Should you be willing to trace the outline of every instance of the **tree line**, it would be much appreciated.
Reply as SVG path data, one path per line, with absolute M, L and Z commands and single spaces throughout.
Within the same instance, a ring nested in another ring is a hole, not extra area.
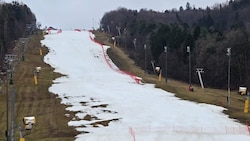
M 0 62 L 2 67 L 4 62 L 4 57 L 6 53 L 12 53 L 12 51 L 15 46 L 15 41 L 19 39 L 20 38 L 24 38 L 28 36 L 29 34 L 30 29 L 32 24 L 33 26 L 36 22 L 36 18 L 29 7 L 27 5 L 20 3 L 16 1 L 11 2 L 13 3 L 6 3 L 2 2 L 0 5 Z
M 217 4 L 212 7 L 208 7 L 205 9 L 192 7 L 190 3 L 186 3 L 186 8 L 181 7 L 178 9 L 167 10 L 160 12 L 146 9 L 136 10 L 132 10 L 121 7 L 115 10 L 105 13 L 101 20 L 99 29 L 114 36 L 119 47 L 123 48 L 135 62 L 136 64 L 149 73 L 155 73 L 154 66 L 160 66 L 163 72 L 162 74 L 174 79 L 187 82 L 189 81 L 189 66 L 191 63 L 191 79 L 192 83 L 200 84 L 196 71 L 197 68 L 203 68 L 204 72 L 202 75 L 204 83 L 206 87 L 221 88 L 227 88 L 229 61 L 230 57 L 230 67 L 231 87 L 235 89 L 241 86 L 245 86 L 250 87 L 250 76 L 248 72 L 250 71 L 250 42 L 249 38 L 250 32 L 250 18 L 247 13 L 250 13 L 250 0 L 242 0 L 234 1 L 230 0 L 229 2 L 221 4 Z M 190 57 L 187 51 L 188 45 L 190 48 Z M 229 47 L 231 50 L 231 55 L 227 53 Z

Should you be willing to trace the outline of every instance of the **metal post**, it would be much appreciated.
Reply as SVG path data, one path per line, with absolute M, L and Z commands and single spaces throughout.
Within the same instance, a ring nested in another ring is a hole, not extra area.
M 110 29 L 109 25 L 107 26 L 108 32 L 109 33 L 110 33 Z
M 22 61 L 26 60 L 25 59 L 24 54 L 24 42 L 22 42 Z
M 136 45 L 136 41 L 137 41 L 135 37 L 133 41 L 133 42 L 135 50 L 134 56 L 135 62 L 136 64 L 137 58 L 136 60 L 137 56 L 137 52 Z
M 9 63 L 9 71 L 10 75 L 9 82 L 10 85 L 14 84 L 13 81 L 13 73 L 12 64 L 13 60 L 10 60 Z
M 5 72 L 1 72 L 0 74 L 3 75 L 4 75 L 4 81 L 5 87 L 6 101 L 6 126 L 5 135 L 6 141 L 10 140 L 9 139 L 8 136 L 9 138 L 8 126 L 9 128 L 8 123 L 8 115 L 9 117 L 8 108 L 9 110 L 8 106 L 9 108 L 8 103 L 9 100 L 8 95 L 8 72 L 9 74 L 8 70 Z
M 19 133 L 20 138 L 23 138 L 22 132 L 22 128 L 20 124 L 18 125 Z
M 231 48 L 227 48 L 227 54 L 229 58 L 228 63 L 228 94 L 227 99 L 228 107 L 231 103 L 231 99 L 230 92 L 230 68 L 231 56 L 230 58 L 231 54 Z
M 167 51 L 168 47 L 166 46 L 164 46 L 165 58 L 165 81 L 167 84 Z
M 14 133 L 15 125 L 15 92 L 14 88 L 12 88 L 11 95 L 11 141 L 14 141 L 15 140 L 14 136 L 15 132 Z
M 125 27 L 124 31 L 125 35 L 125 48 L 127 48 L 127 31 Z
M 197 71 L 200 82 L 202 89 L 204 89 L 203 81 L 202 80 L 201 73 L 205 72 L 203 70 L 203 68 L 197 68 Z
M 137 42 L 136 38 L 134 38 L 133 42 L 135 49 L 135 53 L 136 51 L 136 40 Z
M 9 119 L 9 113 L 8 111 L 9 107 L 8 109 L 9 105 L 8 102 L 9 104 L 9 100 L 8 96 L 9 98 L 8 89 L 8 74 L 7 72 L 5 84 L 6 86 L 6 132 L 5 130 L 6 141 L 9 141 L 9 128 L 7 127 L 9 127 L 8 123 Z
M 153 60 L 151 60 L 152 69 L 153 69 L 155 75 L 155 61 Z
M 2 87 L 0 85 L 0 93 L 2 93 Z M 0 79 L 1 83 L 2 83 L 2 79 Z M 1 73 L 2 75 L 2 72 Z M 2 85 L 3 84 L 1 84 L 1 85 Z
M 147 49 L 146 44 L 144 44 L 144 48 L 145 52 L 144 51 L 145 57 L 145 63 L 144 61 L 145 65 L 144 63 L 145 75 L 146 73 L 146 57 L 147 59 L 146 52 L 146 47 Z
M 13 84 L 13 80 L 12 75 L 13 71 L 12 64 L 13 60 L 15 60 L 16 55 L 9 54 L 5 54 L 5 58 L 8 63 L 8 68 L 6 72 L 4 74 L 6 75 L 5 79 L 6 93 L 6 129 L 5 133 L 6 141 L 9 141 L 9 99 L 8 86 L 9 84 Z M 9 81 L 11 82 L 8 82 Z
M 191 56 L 190 51 L 191 53 L 190 46 L 187 46 L 187 51 L 189 54 L 189 84 L 191 87 Z
M 11 86 L 13 83 L 13 76 L 12 69 L 10 69 L 10 77 L 9 80 L 10 78 L 9 83 Z
M 2 93 L 2 85 L 1 87 L 2 84 L 0 86 L 0 93 Z M 2 81 L 2 79 L 0 79 L 1 83 Z
M 113 46 L 116 47 L 116 37 L 112 37 L 113 42 Z
M 118 36 L 121 36 L 121 32 L 120 29 L 122 29 L 118 26 L 116 26 L 116 28 L 118 32 Z

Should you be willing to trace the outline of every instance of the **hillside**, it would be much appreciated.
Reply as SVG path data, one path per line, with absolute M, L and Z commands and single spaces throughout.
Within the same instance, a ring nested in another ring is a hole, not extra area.
M 24 137 L 27 141 L 33 140 L 38 141 L 65 141 L 74 140 L 75 136 L 77 133 L 73 127 L 69 127 L 67 124 L 70 118 L 66 116 L 65 106 L 60 103 L 60 99 L 58 99 L 56 95 L 48 92 L 48 89 L 51 85 L 54 79 L 61 75 L 54 73 L 52 67 L 44 63 L 43 59 L 44 55 L 46 55 L 49 50 L 45 47 L 41 47 L 40 40 L 44 39 L 40 31 L 40 34 L 36 35 L 32 35 L 27 39 L 29 40 L 25 47 L 25 59 L 26 60 L 22 61 L 22 50 L 17 51 L 18 56 L 15 64 L 13 75 L 13 85 L 9 84 L 9 81 L 7 82 L 8 88 L 7 90 L 4 83 L 2 83 L 2 92 L 0 100 L 0 107 L 1 111 L 0 122 L 3 124 L 0 124 L 0 140 L 5 140 L 6 120 L 6 93 L 9 93 L 9 100 L 14 89 L 16 95 L 15 106 L 15 140 L 19 140 L 20 136 L 19 137 L 18 125 L 22 125 L 21 126 L 23 130 L 22 133 Z M 33 130 L 24 130 L 23 118 L 27 116 L 34 116 L 36 119 L 36 123 L 32 129 Z M 38 74 L 38 83 L 39 84 L 35 85 L 34 80 L 34 72 L 36 67 L 41 67 L 41 70 Z M 9 134 L 11 130 L 10 118 L 11 116 L 10 107 L 10 103 L 9 106 Z M 39 49 L 42 48 L 42 55 L 40 55 Z M 17 44 L 18 47 L 22 44 Z
M 250 4 L 249 0 L 240 0 L 234 1 L 230 0 L 227 4 L 220 4 L 204 9 L 192 7 L 187 3 L 186 8 L 181 7 L 178 9 L 167 10 L 163 12 L 159 12 L 145 9 L 137 10 L 122 8 L 105 13 L 101 21 L 100 31 L 108 33 L 115 38 L 117 44 L 127 52 L 130 58 L 134 60 L 137 65 L 149 73 L 155 73 L 152 64 L 162 67 L 163 75 L 167 74 L 170 78 L 186 82 L 190 81 L 195 84 L 199 84 L 196 71 L 197 68 L 203 68 L 204 72 L 202 75 L 204 83 L 207 87 L 226 89 L 228 86 L 228 75 L 229 57 L 227 53 L 228 48 L 231 48 L 230 61 L 230 88 L 236 90 L 240 86 L 245 86 L 250 87 L 249 63 L 250 49 L 250 31 L 249 25 L 250 19 L 246 16 L 250 11 Z M 189 78 L 189 62 L 191 65 L 191 78 Z M 167 60 L 165 51 L 164 47 L 167 47 Z M 190 55 L 187 51 L 188 46 L 190 47 Z M 191 57 L 189 61 L 189 55 Z
M 221 113 L 224 108 L 207 104 L 192 102 L 175 97 L 173 93 L 166 92 L 160 89 L 155 89 L 153 84 L 146 84 L 138 85 L 133 78 L 136 78 L 129 73 L 125 73 L 117 69 L 106 55 L 105 51 L 108 47 L 96 44 L 88 38 L 93 37 L 88 31 L 64 31 L 60 34 L 48 35 L 42 43 L 48 46 L 50 51 L 44 60 L 57 69 L 55 71 L 65 74 L 67 76 L 56 80 L 57 83 L 50 88 L 50 91 L 58 94 L 64 104 L 69 105 L 67 109 L 74 112 L 76 117 L 70 120 L 69 125 L 74 125 L 80 132 L 76 140 L 87 140 L 96 141 L 101 140 L 118 141 L 124 141 L 131 140 L 134 132 L 137 140 L 152 141 L 165 141 L 170 139 L 176 141 L 181 141 L 185 139 L 192 141 L 197 139 L 202 140 L 229 140 L 234 141 L 235 138 L 247 141 L 250 139 L 249 132 L 244 124 L 241 124 Z M 122 54 L 116 54 L 118 57 Z
M 34 32 L 37 27 L 36 18 L 29 7 L 28 6 L 24 4 L 20 4 L 19 2 L 15 1 L 11 2 L 13 3 L 7 3 L 1 2 L 0 5 L 0 49 L 0 62 L 1 70 L 3 67 L 5 54 L 9 54 L 13 53 L 13 49 L 15 48 L 15 42 L 19 40 L 19 38 L 25 38 L 27 37 Z
M 248 121 L 250 117 L 250 113 L 244 113 L 244 106 L 246 98 L 247 97 L 239 95 L 237 91 L 232 91 L 231 94 L 231 104 L 227 106 L 227 96 L 228 94 L 226 90 L 213 89 L 209 88 L 202 89 L 199 85 L 194 85 L 194 92 L 190 92 L 186 89 L 188 89 L 188 84 L 183 82 L 177 81 L 169 78 L 167 83 L 166 84 L 163 77 L 160 82 L 159 79 L 157 75 L 151 74 L 145 74 L 144 70 L 140 69 L 137 65 L 135 65 L 134 61 L 130 59 L 123 49 L 121 49 L 118 47 L 114 47 L 112 42 L 111 41 L 110 43 L 108 39 L 113 36 L 108 34 L 100 32 L 95 32 L 96 38 L 99 41 L 106 45 L 108 45 L 112 47 L 108 50 L 108 54 L 114 63 L 121 69 L 125 71 L 127 71 L 143 78 L 143 82 L 151 83 L 156 84 L 156 87 L 160 88 L 169 92 L 173 92 L 178 97 L 182 99 L 188 100 L 200 103 L 206 103 L 221 106 L 229 109 L 224 111 L 225 114 L 229 115 L 230 118 L 236 119 L 243 124 L 245 124 L 247 120 Z
M 29 38 L 29 43 L 26 47 L 25 57 L 25 61 L 19 60 L 18 61 L 14 71 L 13 80 L 14 85 L 9 85 L 8 90 L 10 94 L 13 87 L 16 92 L 15 117 L 15 125 L 22 124 L 22 118 L 26 116 L 35 116 L 37 122 L 31 131 L 32 132 L 22 132 L 26 140 L 47 141 L 63 141 L 74 140 L 76 134 L 78 134 L 73 127 L 68 127 L 67 123 L 72 117 L 73 113 L 66 117 L 65 106 L 60 104 L 60 99 L 55 95 L 48 92 L 48 88 L 51 84 L 53 80 L 61 75 L 53 73 L 53 69 L 48 65 L 43 63 L 43 57 L 48 51 L 46 47 L 42 47 L 43 56 L 39 54 L 40 44 L 40 40 L 43 39 L 41 35 L 34 35 Z M 245 97 L 238 95 L 236 91 L 232 91 L 232 98 L 231 105 L 227 107 L 226 100 L 227 91 L 211 89 L 202 89 L 198 86 L 194 86 L 194 92 L 187 92 L 187 84 L 170 79 L 169 79 L 167 85 L 163 80 L 159 81 L 156 75 L 145 74 L 143 70 L 136 66 L 123 51 L 118 48 L 112 48 L 108 50 L 108 54 L 117 65 L 122 69 L 133 73 L 143 78 L 143 82 L 155 83 L 157 88 L 158 87 L 176 94 L 176 96 L 186 100 L 189 100 L 201 103 L 209 103 L 230 109 L 224 112 L 232 118 L 237 119 L 244 124 L 250 118 L 249 114 L 243 113 L 244 103 Z M 103 33 L 96 33 L 97 39 L 111 46 L 114 44 L 107 43 L 107 39 L 111 36 Z M 42 68 L 38 75 L 38 85 L 34 85 L 34 70 L 38 65 Z M 3 84 L 3 94 L 1 100 L 0 108 L 5 109 L 6 90 Z M 0 140 L 4 140 L 4 131 L 7 124 L 1 124 L 0 127 L 2 130 Z M 2 112 L 0 119 L 1 123 L 6 123 L 6 112 Z M 18 139 L 20 135 L 16 129 L 15 134 L 15 138 Z

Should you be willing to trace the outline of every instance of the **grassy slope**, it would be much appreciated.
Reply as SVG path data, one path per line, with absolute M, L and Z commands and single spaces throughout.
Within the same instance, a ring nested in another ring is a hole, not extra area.
M 71 119 L 65 116 L 66 112 L 64 106 L 60 104 L 60 99 L 56 98 L 56 95 L 49 93 L 48 90 L 52 83 L 52 80 L 60 76 L 59 74 L 54 73 L 52 68 L 48 65 L 43 62 L 43 56 L 48 52 L 47 48 L 43 47 L 43 53 L 42 57 L 39 53 L 40 41 L 43 37 L 40 35 L 35 35 L 30 38 L 29 42 L 26 47 L 25 57 L 25 61 L 19 60 L 15 68 L 15 71 L 13 76 L 14 80 L 14 85 L 9 85 L 9 94 L 12 88 L 14 88 L 16 92 L 15 116 L 16 118 L 15 125 L 22 124 L 22 118 L 25 116 L 35 116 L 37 121 L 36 125 L 32 129 L 31 133 L 24 131 L 23 134 L 30 133 L 24 137 L 28 141 L 32 140 L 39 141 L 67 141 L 74 140 L 74 138 L 77 133 L 74 128 L 68 127 L 67 122 Z M 6 123 L 5 96 L 5 89 L 3 89 L 4 93 L 1 97 L 1 101 L 0 108 L 1 108 L 0 125 L 0 140 L 4 140 L 4 132 L 6 128 Z M 42 68 L 42 69 L 38 75 L 38 85 L 34 85 L 34 77 L 33 73 L 34 69 L 39 66 Z M 15 130 L 16 134 L 15 133 L 16 140 L 19 140 L 19 133 L 16 126 Z M 18 54 L 20 54 L 20 50 L 17 50 Z M 20 56 L 17 58 L 21 58 Z
M 209 88 L 201 89 L 200 86 L 193 86 L 194 88 L 194 92 L 191 92 L 187 91 L 188 84 L 170 79 L 168 79 L 167 85 L 164 81 L 164 77 L 161 82 L 159 81 L 157 76 L 154 75 L 144 74 L 144 71 L 137 67 L 131 59 L 119 48 L 114 48 L 112 43 L 108 42 L 108 39 L 112 37 L 108 34 L 96 32 L 95 35 L 96 35 L 96 39 L 103 43 L 104 44 L 111 46 L 111 47 L 108 51 L 109 56 L 118 67 L 123 70 L 128 71 L 138 76 L 142 77 L 145 82 L 156 84 L 156 87 L 163 89 L 167 91 L 175 93 L 176 96 L 183 99 L 192 101 L 200 103 L 207 103 L 215 105 L 222 106 L 228 109 L 223 112 L 227 114 L 228 114 L 230 118 L 236 119 L 240 121 L 241 123 L 245 124 L 246 120 L 250 120 L 250 114 L 248 113 L 244 113 L 244 105 L 246 98 L 245 96 L 241 96 L 235 91 L 231 91 L 231 103 L 229 107 L 227 104 L 226 98 L 228 93 L 224 90 L 212 89 Z

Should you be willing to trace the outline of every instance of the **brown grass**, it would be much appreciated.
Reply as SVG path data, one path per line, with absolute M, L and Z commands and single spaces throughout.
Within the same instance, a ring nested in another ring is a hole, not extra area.
M 203 89 L 199 86 L 195 85 L 193 85 L 194 89 L 194 92 L 190 92 L 187 90 L 188 86 L 188 84 L 186 83 L 170 79 L 169 78 L 167 83 L 166 84 L 163 77 L 161 81 L 159 81 L 158 76 L 154 75 L 145 74 L 144 71 L 139 68 L 140 67 L 135 66 L 135 64 L 121 48 L 118 47 L 114 48 L 112 42 L 108 42 L 108 38 L 112 37 L 111 36 L 107 34 L 99 32 L 95 32 L 96 38 L 96 39 L 104 44 L 111 46 L 111 47 L 108 51 L 109 56 L 118 67 L 123 70 L 128 71 L 138 76 L 142 77 L 144 82 L 156 84 L 156 87 L 165 90 L 169 92 L 175 93 L 176 97 L 178 97 L 185 100 L 193 101 L 199 103 L 206 103 L 221 106 L 229 109 L 224 111 L 225 114 L 229 115 L 230 118 L 236 119 L 240 122 L 244 124 L 246 123 L 246 121 L 250 119 L 250 114 L 248 113 L 244 113 L 244 108 L 246 97 L 238 94 L 237 91 L 231 91 L 231 103 L 229 106 L 227 103 L 227 97 L 228 93 L 227 90 L 223 90 L 207 88 Z
M 60 101 L 55 94 L 51 94 L 48 90 L 52 83 L 52 79 L 53 80 L 61 75 L 54 73 L 52 68 L 48 65 L 43 62 L 43 56 L 48 52 L 47 48 L 43 47 L 43 53 L 42 57 L 39 53 L 40 41 L 43 37 L 40 35 L 34 35 L 30 37 L 30 38 L 28 43 L 26 47 L 25 57 L 25 61 L 18 60 L 15 69 L 13 76 L 14 85 L 9 85 L 9 94 L 11 89 L 15 89 L 16 93 L 15 116 L 16 117 L 15 122 L 15 136 L 16 140 L 19 140 L 19 133 L 17 128 L 19 124 L 23 126 L 22 119 L 26 116 L 35 116 L 37 122 L 31 131 L 22 131 L 23 135 L 29 134 L 23 137 L 28 141 L 32 140 L 39 141 L 67 141 L 74 140 L 76 134 L 77 134 L 76 130 L 72 127 L 68 127 L 67 123 L 71 118 L 64 116 L 67 113 L 71 114 L 72 119 L 72 113 L 67 112 L 65 110 L 65 106 L 60 104 Z M 0 106 L 1 110 L 0 123 L 0 140 L 5 140 L 5 135 L 6 125 L 5 94 L 6 88 L 1 95 L 1 102 Z M 34 77 L 33 72 L 39 65 L 42 69 L 38 75 L 38 85 L 34 85 Z M 17 53 L 20 54 L 21 49 L 17 49 Z M 18 58 L 22 58 L 19 55 Z

